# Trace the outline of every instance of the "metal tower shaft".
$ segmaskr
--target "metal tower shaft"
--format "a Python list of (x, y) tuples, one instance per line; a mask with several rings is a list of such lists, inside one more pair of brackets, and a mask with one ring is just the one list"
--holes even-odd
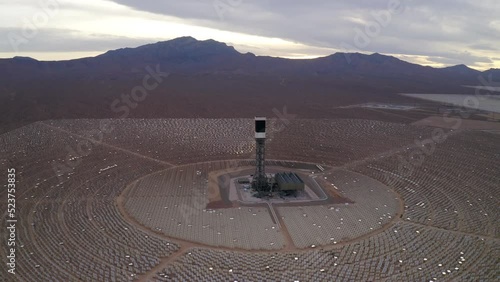
[(259, 191), (264, 191), (268, 190), (268, 186), (267, 179), (265, 171), (265, 139), (263, 138), (256, 138), (256, 170), (254, 175), (255, 189)]
[(266, 128), (266, 117), (255, 117), (255, 129), (256, 151), (256, 170), (254, 175), (252, 183), (255, 190), (259, 191), (259, 193), (269, 191), (269, 184), (266, 176), (265, 169), (265, 150)]

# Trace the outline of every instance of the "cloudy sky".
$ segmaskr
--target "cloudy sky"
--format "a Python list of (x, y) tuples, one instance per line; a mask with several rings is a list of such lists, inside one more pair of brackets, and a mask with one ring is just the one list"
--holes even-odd
[(291, 58), (307, 58), (323, 56), (338, 52), (382, 53), (396, 56), (407, 61), (439, 67), (463, 63), (480, 70), (500, 67), (500, 2), (496, 0), (321, 0), (312, 1), (294, 0), (90, 0), (83, 1), (68, 0), (0, 0), (0, 57), (27, 56), (42, 60), (55, 60), (94, 56), (111, 49), (134, 47), (149, 43), (167, 40), (181, 36), (192, 36), (200, 40), (211, 39), (226, 42), (242, 52)]

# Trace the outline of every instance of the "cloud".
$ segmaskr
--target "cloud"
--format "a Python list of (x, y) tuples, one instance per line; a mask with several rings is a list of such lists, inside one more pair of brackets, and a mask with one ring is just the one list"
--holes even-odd
[(495, 46), (493, 46), (487, 43), (475, 43), (477, 44), (472, 44), (468, 46), (469, 48), (477, 50), (483, 50), (499, 52), (500, 54), (500, 48)]
[[(115, 0), (115, 2), (140, 10), (188, 19), (193, 23), (220, 29), (269, 37), (277, 37), (306, 45), (337, 49), (342, 49), (347, 45), (363, 51), (382, 53), (439, 56), (443, 57), (443, 61), (455, 62), (455, 58), (466, 51), (475, 55), (466, 55), (463, 62), (474, 64), (489, 61), (485, 57), (492, 56), (498, 49), (492, 46), (500, 46), (500, 40), (498, 36), (500, 29), (500, 21), (495, 20), (500, 11), (500, 7), (495, 0), (478, 1), (468, 0), (450, 0), (434, 1), (430, 0), (344, 1), (309, 1), (292, 0), (279, 2), (267, 0), (214, 0), (180, 1), (167, 0), (159, 2), (152, 0), (139, 1), (127, 0)], [(361, 30), (366, 34), (367, 26), (374, 31), (375, 36), (368, 36), (369, 43), (361, 46), (356, 43), (357, 32)], [(390, 3), (399, 2), (401, 11), (391, 12)]]
[(428, 57), (431, 62), (448, 65), (452, 65), (465, 64), (470, 66), (479, 63), (491, 63), (493, 62), (490, 58), (486, 57), (481, 57), (473, 56), (469, 54), (464, 54), (460, 55), (455, 55), (454, 57), (450, 56), (444, 57), (432, 56), (434, 57)]
[[(161, 1), (151, 0), (122, 0), (104, 1), (90, 0), (84, 4), (67, 0), (57, 0), (61, 3), (59, 15), (50, 20), (43, 37), (34, 40), (33, 45), (25, 50), (46, 50), (53, 48), (63, 51), (72, 51), (84, 49), (102, 50), (102, 48), (132, 47), (142, 42), (153, 42), (190, 34), (199, 39), (211, 38), (229, 43), (242, 52), (250, 51), (262, 55), (294, 57), (320, 56), (338, 51), (350, 51), (375, 52), (415, 58), (425, 58), (433, 64), (454, 64), (462, 63), (483, 68), (499, 66), (492, 58), (498, 56), (500, 43), (500, 22), (497, 18), (500, 8), (496, 0), (475, 1), (471, 0), (381, 0), (337, 1), (321, 0), (313, 1), (291, 0), (283, 1), (261, 0), (190, 0), (183, 1), (165, 0)], [(0, 27), (13, 29), (10, 23), (23, 15), (10, 12), (24, 7), (24, 16), (36, 13), (35, 0), (22, 0), (22, 5), (6, 2), (0, 14)], [(32, 7), (34, 11), (28, 12), (26, 7)], [(59, 43), (51, 46), (50, 41)], [(61, 32), (63, 27), (69, 31)], [(1, 51), (6, 49), (0, 44)], [(399, 6), (392, 5), (399, 2)]]
[(131, 38), (106, 34), (90, 34), (76, 30), (46, 28), (37, 30), (33, 36), (26, 36), (25, 30), (21, 28), (0, 28), (0, 38), (8, 39), (0, 41), (0, 51), (5, 53), (17, 50), (17, 52), (65, 52), (69, 51), (73, 52), (90, 51), (104, 51), (126, 47), (134, 47), (146, 44), (151, 43), (151, 39), (141, 39)]

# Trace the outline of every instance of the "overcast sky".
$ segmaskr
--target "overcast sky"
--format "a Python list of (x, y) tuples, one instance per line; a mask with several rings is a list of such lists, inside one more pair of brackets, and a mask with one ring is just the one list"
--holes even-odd
[(97, 55), (111, 49), (134, 47), (149, 43), (167, 40), (181, 36), (192, 36), (198, 39), (213, 39), (233, 45), (240, 52), (251, 52), (257, 54), (293, 58), (308, 58), (328, 55), (337, 52), (376, 52), (395, 56), (408, 61), (431, 66), (443, 66), (465, 64), (478, 69), (500, 68), (500, 0), (319, 0), (315, 1), (293, 0), (129, 0), (88, 0), (84, 1), (68, 0), (0, 0), (0, 57), (28, 56), (43, 60), (55, 60)]

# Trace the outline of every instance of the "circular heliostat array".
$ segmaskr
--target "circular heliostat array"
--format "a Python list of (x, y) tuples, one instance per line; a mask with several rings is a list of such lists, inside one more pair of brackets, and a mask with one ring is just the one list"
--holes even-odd
[[(229, 191), (209, 189), (209, 182), (213, 175), (218, 175), (217, 183), (221, 188), (225, 181), (235, 181), (228, 176), (230, 171), (252, 168), (249, 161), (231, 162), (221, 161), (186, 165), (167, 169), (144, 177), (133, 183), (125, 192), (125, 210), (141, 224), (156, 232), (170, 237), (210, 246), (254, 250), (272, 250), (314, 247), (333, 245), (349, 241), (388, 226), (396, 216), (401, 207), (399, 198), (394, 191), (372, 178), (356, 173), (343, 170), (336, 170), (325, 173), (309, 165), (309, 170), (302, 169), (312, 181), (322, 188), (329, 197), (316, 200), (293, 202), (293, 198), (281, 202), (263, 199), (252, 203), (245, 203), (236, 199), (232, 201), (225, 195), (219, 195)], [(210, 208), (210, 201), (225, 202), (225, 208)], [(350, 200), (344, 203), (335, 203), (334, 193)], [(285, 167), (287, 162), (274, 161), (272, 166), (267, 166), (269, 170), (279, 168), (282, 162)], [(296, 162), (295, 167), (300, 168), (301, 164)]]
[[(254, 144), (251, 119), (125, 119), (121, 120), (66, 120), (38, 122), (0, 135), (1, 153), (0, 166), (16, 168), (16, 278), (20, 281), (386, 281), (497, 281), (500, 238), (498, 189), (500, 181), (499, 133), (469, 130), (451, 131), (444, 129), (446, 140), (439, 143), (420, 143), (434, 136), (436, 128), (367, 120), (315, 120), (295, 119), (284, 126), (272, 126), (280, 120), (271, 121), (266, 148), (266, 168), (272, 171), (294, 171), (305, 179), (310, 188), (317, 184), (322, 189), (309, 201), (283, 201), (259, 202), (233, 196), (231, 183), (235, 178), (253, 173)], [(3, 261), (0, 265), (0, 281), (9, 281), (5, 248), (1, 248)], [(7, 189), (2, 189), (0, 198), (7, 199)]]

